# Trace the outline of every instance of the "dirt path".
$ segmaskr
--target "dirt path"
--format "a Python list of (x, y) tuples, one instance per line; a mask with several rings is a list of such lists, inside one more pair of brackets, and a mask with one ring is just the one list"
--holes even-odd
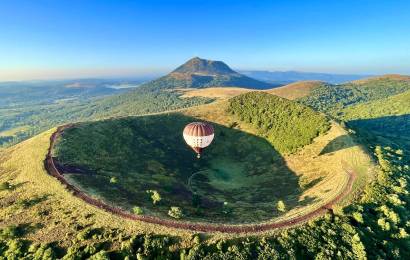
[(99, 200), (92, 198), (76, 187), (69, 183), (57, 169), (54, 159), (51, 152), (57, 139), (65, 129), (73, 126), (73, 124), (58, 127), (56, 132), (53, 133), (50, 138), (50, 146), (45, 161), (44, 161), (46, 169), (50, 175), (56, 178), (71, 191), (73, 195), (92, 205), (109, 212), (128, 219), (141, 221), (154, 224), (157, 224), (172, 228), (189, 230), (201, 232), (212, 232), (235, 233), (256, 233), (281, 228), (290, 227), (307, 221), (313, 218), (321, 215), (331, 210), (333, 205), (349, 194), (352, 188), (356, 175), (353, 171), (345, 171), (349, 175), (349, 179), (345, 187), (341, 193), (323, 206), (302, 216), (299, 216), (294, 218), (273, 223), (250, 224), (244, 225), (233, 225), (213, 224), (177, 221), (150, 216), (136, 215), (119, 208), (111, 206)]

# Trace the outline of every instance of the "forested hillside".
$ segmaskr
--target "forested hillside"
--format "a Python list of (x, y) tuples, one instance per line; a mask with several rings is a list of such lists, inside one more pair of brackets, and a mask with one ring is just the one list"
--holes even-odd
[(350, 127), (359, 132), (361, 136), (373, 142), (385, 142), (402, 147), (402, 149), (410, 149), (410, 138), (409, 134), (410, 124), (409, 113), (410, 115), (410, 77), (398, 75), (387, 75), (383, 76), (360, 80), (341, 85), (326, 85), (313, 89), (309, 95), (308, 95), (297, 100), (319, 111), (329, 114), (330, 116), (343, 121)]
[(94, 99), (83, 102), (78, 101), (68, 103), (32, 106), (30, 107), (0, 109), (0, 146), (7, 146), (18, 142), (40, 132), (55, 126), (70, 122), (98, 119), (103, 118), (117, 116), (138, 115), (182, 108), (210, 102), (213, 99), (203, 98), (179, 98), (180, 94), (173, 92), (152, 90), (148, 88), (138, 88), (122, 94), (116, 95), (101, 99)]
[(251, 92), (234, 97), (230, 101), (229, 108), (229, 112), (235, 115), (241, 120), (255, 125), (259, 130), (261, 135), (265, 136), (273, 145), (279, 151), (285, 153), (290, 153), (307, 144), (311, 143), (312, 139), (325, 132), (329, 129), (329, 124), (326, 117), (316, 112), (310, 108), (280, 97), (261, 92)]
[(320, 111), (334, 115), (340, 112), (340, 110), (346, 107), (375, 100), (381, 99), (410, 90), (410, 81), (395, 78), (390, 76), (381, 77), (338, 85), (323, 85), (320, 87), (313, 89), (309, 96), (299, 99), (300, 102)]
[(400, 94), (377, 100), (370, 102), (359, 104), (345, 108), (342, 112), (343, 113), (342, 118), (346, 120), (360, 119), (369, 118), (367, 119), (382, 117), (382, 116), (401, 115), (410, 114), (410, 90)]

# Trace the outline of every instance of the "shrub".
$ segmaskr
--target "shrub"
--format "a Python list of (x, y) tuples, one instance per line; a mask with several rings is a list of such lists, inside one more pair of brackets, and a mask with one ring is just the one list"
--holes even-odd
[(353, 212), (352, 217), (353, 215), (353, 217), (358, 223), (362, 223), (363, 224), (364, 222), (362, 214), (359, 212)]
[(201, 239), (200, 234), (199, 236), (198, 234), (193, 237), (193, 242), (195, 245), (199, 245), (201, 243)]
[(18, 226), (12, 225), (0, 230), (0, 239), (4, 239), (5, 240), (19, 237), (20, 234)]
[(143, 211), (141, 207), (135, 206), (132, 210), (134, 214), (139, 215), (143, 214)]
[(94, 233), (94, 230), (90, 228), (87, 228), (83, 230), (77, 234), (77, 238), (79, 241), (83, 241), (88, 239), (91, 238)]
[(11, 188), (11, 186), (9, 182), (2, 182), (4, 183), (0, 183), (0, 191), (2, 191), (7, 190)]
[(179, 219), (183, 217), (183, 215), (182, 210), (178, 207), (171, 207), (169, 211), (168, 210), (168, 215), (174, 218)]
[(285, 212), (286, 211), (286, 207), (284, 202), (281, 200), (279, 200), (277, 204), (277, 210), (281, 212)]
[(151, 198), (154, 205), (158, 203), (162, 199), (158, 191), (154, 190), (147, 190), (147, 193), (151, 194)]
[(110, 258), (107, 252), (103, 250), (102, 250), (97, 253), (93, 255), (88, 259), (92, 260), (109, 260)]
[(35, 249), (35, 253), (33, 254), (33, 258), (36, 259), (55, 259), (55, 253), (50, 245), (46, 244), (37, 245), (39, 244), (36, 245), (35, 244), (31, 250), (34, 251)]
[(24, 251), (24, 246), (23, 242), (19, 240), (12, 239), (8, 241), (7, 244), (8, 249), (4, 252), (5, 259), (20, 259), (23, 257)]
[(118, 180), (116, 177), (111, 177), (110, 179), (110, 183), (115, 184), (119, 181)]

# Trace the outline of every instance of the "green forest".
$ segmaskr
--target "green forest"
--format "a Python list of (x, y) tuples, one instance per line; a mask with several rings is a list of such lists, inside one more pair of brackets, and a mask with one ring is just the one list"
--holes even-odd
[[(173, 110), (210, 102), (213, 99), (201, 98), (180, 98), (180, 94), (169, 91), (163, 91), (141, 87), (123, 94), (119, 94), (103, 98), (96, 98), (84, 100), (68, 101), (55, 104), (40, 104), (29, 106), (19, 106), (15, 108), (0, 108), (0, 146), (6, 147), (19, 142), (52, 127), (70, 122), (74, 122), (92, 120), (118, 116), (138, 115)], [(11, 130), (10, 134), (6, 133)]]
[(311, 143), (313, 139), (319, 135), (324, 133), (328, 130), (330, 125), (326, 117), (310, 108), (277, 96), (272, 95), (260, 92), (252, 92), (237, 96), (231, 99), (229, 104), (228, 111), (239, 118), (242, 121), (253, 124), (258, 130), (260, 134), (266, 138), (279, 152), (286, 153), (290, 153), (294, 152), (299, 148)]
[(410, 90), (410, 81), (406, 80), (401, 81), (387, 77), (386, 78), (376, 79), (372, 79), (367, 81), (355, 83), (348, 83), (337, 85), (323, 85), (315, 89), (307, 96), (299, 99), (300, 102), (306, 105), (310, 106), (319, 111), (333, 115), (339, 115), (342, 109), (349, 106), (381, 99)]

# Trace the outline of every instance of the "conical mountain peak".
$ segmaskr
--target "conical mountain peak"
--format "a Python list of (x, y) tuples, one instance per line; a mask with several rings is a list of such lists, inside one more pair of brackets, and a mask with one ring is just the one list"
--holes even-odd
[(197, 74), (208, 75), (206, 74), (213, 75), (218, 75), (231, 74), (236, 73), (235, 71), (231, 69), (228, 65), (221, 61), (216, 61), (204, 59), (202, 59), (198, 57), (194, 57), (173, 71), (173, 73), (180, 73)]
[(167, 75), (147, 83), (143, 84), (140, 88), (153, 89), (151, 90), (166, 89), (197, 88), (216, 87), (242, 87), (258, 89), (263, 89), (272, 88), (271, 84), (265, 82), (259, 81), (241, 74), (233, 70), (225, 63), (221, 61), (216, 61), (204, 59), (197, 57), (193, 57)]

